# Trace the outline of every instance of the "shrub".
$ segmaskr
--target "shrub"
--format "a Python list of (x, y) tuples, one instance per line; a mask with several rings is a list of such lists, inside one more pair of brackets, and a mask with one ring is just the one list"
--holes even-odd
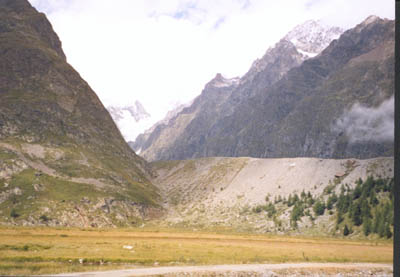
[(45, 222), (47, 222), (51, 219), (49, 218), (45, 215), (41, 215), (39, 219)]
[(12, 209), (10, 213), (10, 215), (12, 218), (16, 218), (20, 216), (21, 215), (17, 213), (15, 209)]
[(257, 206), (253, 208), (253, 212), (258, 213), (259, 213), (263, 210), (262, 206), (258, 205), (260, 206)]

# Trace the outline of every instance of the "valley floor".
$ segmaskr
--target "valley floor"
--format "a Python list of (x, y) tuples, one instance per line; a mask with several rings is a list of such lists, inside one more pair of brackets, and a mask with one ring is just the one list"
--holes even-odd
[[(2, 227), (0, 231), (0, 275), (23, 274), (49, 274), (91, 271), (104, 271), (118, 269), (143, 269), (146, 274), (167, 274), (164, 276), (176, 276), (179, 272), (192, 272), (193, 276), (203, 276), (199, 271), (223, 272), (227, 271), (243, 272), (242, 276), (256, 276), (246, 272), (272, 271), (278, 274), (286, 274), (285, 272), (300, 272), (304, 270), (318, 274), (328, 271), (332, 273), (345, 272), (383, 273), (390, 277), (393, 252), (392, 240), (341, 239), (337, 238), (265, 235), (225, 232), (199, 232), (175, 229), (138, 228), (122, 229), (82, 229)], [(173, 271), (159, 271), (162, 267), (173, 267)], [(185, 266), (211, 266), (206, 268), (198, 267), (182, 268)], [(132, 277), (137, 272), (143, 271), (127, 271)], [(79, 276), (112, 276), (107, 275), (76, 275)], [(144, 267), (156, 267), (156, 269), (144, 269)], [(360, 266), (353, 263), (364, 263)], [(227, 276), (218, 274), (213, 276)], [(126, 271), (120, 271), (121, 275)], [(316, 266), (308, 263), (320, 265)]]

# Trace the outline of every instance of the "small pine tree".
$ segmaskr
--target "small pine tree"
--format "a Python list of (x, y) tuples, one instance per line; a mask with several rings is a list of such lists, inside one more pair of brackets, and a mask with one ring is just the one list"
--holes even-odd
[(316, 215), (323, 215), (325, 211), (325, 209), (326, 207), (324, 202), (319, 200), (320, 201), (317, 201), (314, 205), (313, 209)]
[(359, 226), (362, 224), (362, 215), (361, 211), (360, 204), (357, 200), (356, 203), (355, 201), (353, 206), (352, 204), (352, 211), (351, 218), (354, 224), (354, 225)]
[(379, 204), (379, 201), (374, 190), (372, 190), (370, 196), (370, 202), (371, 206), (375, 207), (376, 206)]
[(339, 224), (344, 220), (343, 215), (340, 210), (339, 212), (338, 210), (336, 221), (337, 226)]
[(363, 228), (363, 232), (365, 236), (367, 236), (371, 233), (372, 229), (372, 225), (371, 221), (369, 217), (365, 217), (364, 219)]
[(385, 224), (383, 218), (382, 218), (378, 220), (379, 224), (378, 222), (378, 232), (377, 232), (379, 236), (380, 238), (381, 236), (381, 238), (385, 236)]
[(390, 239), (392, 237), (392, 233), (390, 229), (390, 224), (388, 223), (386, 223), (385, 226), (384, 236), (388, 239)]
[(295, 205), (298, 201), (300, 201), (300, 199), (298, 195), (296, 194), (294, 194), (293, 201)]
[(373, 220), (372, 231), (374, 233), (378, 234), (379, 227), (382, 216), (380, 209), (378, 208), (379, 207), (375, 208), (375, 215)]
[(352, 196), (353, 200), (354, 200), (358, 199), (361, 195), (362, 193), (362, 189), (360, 184), (357, 184), (353, 192)]
[(293, 205), (294, 203), (293, 204), (293, 199), (291, 194), (290, 193), (288, 199), (287, 204), (289, 207)]
[[(301, 202), (296, 202), (296, 203), (293, 208), (291, 214), (291, 221), (293, 222), (297, 222), (304, 214), (304, 208), (302, 204), (299, 203)], [(297, 227), (297, 224), (296, 225)]]
[(363, 198), (361, 204), (361, 213), (362, 217), (372, 217), (371, 210), (371, 209), (368, 202), (366, 198)]
[(344, 236), (348, 236), (350, 234), (350, 230), (349, 230), (347, 225), (344, 226), (343, 234)]
[(335, 193), (334, 193), (328, 198), (327, 203), (327, 209), (330, 210), (332, 209), (334, 204), (336, 203), (338, 199)]

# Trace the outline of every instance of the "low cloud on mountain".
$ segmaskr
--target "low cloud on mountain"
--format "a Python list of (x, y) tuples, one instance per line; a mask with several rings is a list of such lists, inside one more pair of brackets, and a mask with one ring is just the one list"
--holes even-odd
[(335, 127), (335, 131), (344, 132), (349, 139), (350, 143), (366, 142), (367, 141), (379, 142), (394, 141), (394, 96), (383, 102), (377, 107), (368, 107), (357, 103), (337, 121)]

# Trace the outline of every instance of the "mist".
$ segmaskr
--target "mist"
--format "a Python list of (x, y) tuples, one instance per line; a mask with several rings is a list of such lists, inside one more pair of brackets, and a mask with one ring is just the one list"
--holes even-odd
[(383, 102), (377, 107), (368, 107), (358, 103), (353, 105), (350, 110), (346, 112), (342, 117), (337, 120), (334, 130), (338, 132), (344, 132), (349, 139), (349, 143), (368, 142), (366, 141), (375, 142), (389, 142), (394, 141), (394, 95), (391, 98)]

